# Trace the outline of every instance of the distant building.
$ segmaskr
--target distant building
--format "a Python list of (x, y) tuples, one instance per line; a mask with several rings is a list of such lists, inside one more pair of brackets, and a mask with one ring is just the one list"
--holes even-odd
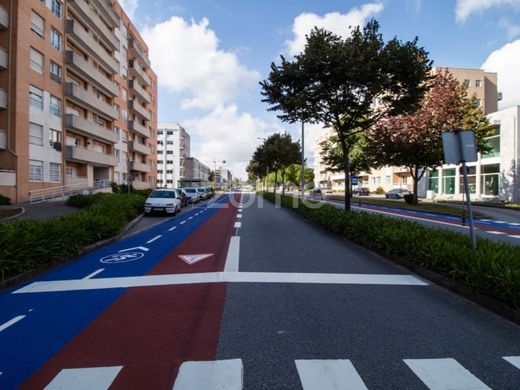
[(210, 185), (209, 178), (210, 172), (210, 168), (202, 163), (197, 159), (193, 157), (189, 157), (185, 159), (184, 166), (184, 177), (180, 183), (182, 187), (197, 187), (208, 186)]
[(231, 172), (228, 169), (224, 168), (220, 168), (216, 170), (215, 175), (215, 182), (217, 187), (229, 188), (232, 184), (233, 177)]
[(157, 183), (158, 187), (169, 188), (177, 188), (185, 177), (185, 161), (190, 155), (190, 137), (184, 128), (177, 123), (159, 123), (157, 133)]

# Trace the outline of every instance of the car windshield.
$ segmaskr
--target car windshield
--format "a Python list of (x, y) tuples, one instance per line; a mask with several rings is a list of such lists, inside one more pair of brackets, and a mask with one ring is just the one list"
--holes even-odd
[(150, 195), (149, 197), (152, 198), (175, 198), (175, 192), (173, 191), (153, 191)]
[(184, 190), (186, 191), (184, 192), (190, 193), (194, 193), (197, 191), (194, 189), (189, 188)]
[(205, 192), (204, 189), (200, 188), (196, 191), (201, 192)]

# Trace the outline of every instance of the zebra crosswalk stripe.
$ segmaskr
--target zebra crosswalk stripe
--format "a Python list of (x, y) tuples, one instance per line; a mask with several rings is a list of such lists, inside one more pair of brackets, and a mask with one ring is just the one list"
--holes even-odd
[(462, 390), (466, 389), (479, 390), (491, 390), (481, 381), (454, 359), (450, 358), (443, 358), (441, 359), (405, 359), (404, 361), (409, 367), (421, 380), (430, 390)]
[(327, 360), (296, 360), (295, 362), (303, 389), (308, 390), (367, 390), (367, 388), (350, 360)]
[(174, 384), (173, 390), (192, 390), (196, 389), (213, 390), (241, 390), (243, 385), (243, 365), (241, 359), (232, 359), (230, 360), (206, 361), (191, 361), (182, 363), (180, 367), (179, 372)]
[(71, 389), (78, 390), (107, 390), (109, 388), (123, 366), (113, 366), (109, 367), (94, 367), (84, 368), (62, 369), (59, 373), (45, 388), (45, 390)]

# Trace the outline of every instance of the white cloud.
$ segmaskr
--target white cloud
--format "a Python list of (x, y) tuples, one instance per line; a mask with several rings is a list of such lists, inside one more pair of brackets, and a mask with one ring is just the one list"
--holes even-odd
[(189, 96), (182, 101), (182, 108), (195, 108), (212, 109), (218, 105), (232, 101), (238, 97), (241, 93), (250, 89), (260, 80), (260, 74), (256, 71), (248, 69), (240, 63), (235, 53), (224, 51), (218, 48), (218, 39), (214, 31), (208, 28), (209, 22), (205, 17), (198, 23), (193, 20), (189, 22), (180, 17), (175, 16), (166, 21), (144, 29), (142, 35), (150, 50), (150, 57), (154, 71), (158, 74), (160, 85), (174, 92), (181, 92)]
[(328, 13), (323, 16), (317, 15), (313, 13), (303, 13), (295, 18), (292, 29), (293, 35), (293, 39), (286, 42), (287, 50), (289, 54), (294, 55), (301, 53), (305, 47), (306, 37), (312, 30), (315, 27), (323, 28), (343, 37), (350, 35), (350, 27), (361, 26), (365, 24), (368, 18), (372, 17), (380, 13), (384, 8), (382, 3), (370, 3), (364, 5), (359, 8), (354, 8), (346, 14), (342, 14), (337, 12)]
[(500, 6), (511, 6), (516, 8), (520, 8), (520, 0), (457, 0), (456, 9), (455, 8), (456, 18), (457, 22), (463, 22), (467, 19), (470, 14), (477, 12), (481, 12), (493, 7)]
[(508, 20), (504, 18), (500, 20), (499, 25), (501, 27), (505, 29), (506, 29), (508, 37), (511, 39), (515, 38), (520, 35), (520, 25), (516, 25), (512, 23)]
[(240, 113), (236, 105), (232, 104), (227, 106), (219, 105), (211, 112), (204, 116), (194, 118), (184, 121), (183, 125), (191, 135), (191, 154), (213, 169), (213, 161), (218, 161), (226, 160), (225, 167), (231, 170), (233, 174), (244, 179), (247, 177), (245, 169), (255, 149), (262, 141), (256, 137), (265, 137), (273, 126), (247, 113)]
[(520, 105), (520, 88), (517, 87), (520, 85), (520, 74), (517, 69), (520, 69), (520, 40), (516, 40), (491, 53), (481, 67), (487, 71), (498, 73), (498, 90), (503, 93), (503, 100), (499, 102), (499, 108), (501, 109), (516, 105)]
[(125, 12), (131, 20), (133, 20), (138, 6), (138, 0), (119, 0), (120, 5), (121, 5)]

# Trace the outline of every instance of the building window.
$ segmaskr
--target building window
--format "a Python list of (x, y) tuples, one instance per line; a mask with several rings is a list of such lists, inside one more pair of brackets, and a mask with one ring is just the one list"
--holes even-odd
[(173, 145), (174, 143), (174, 141), (170, 140), (168, 141), (167, 142), (168, 145)]
[(169, 155), (173, 154), (173, 151), (169, 150), (165, 152), (167, 153), (165, 154), (171, 154)]
[(61, 132), (57, 130), (51, 129), (49, 131), (49, 142), (51, 147), (58, 148), (60, 145), (61, 147)]
[(43, 126), (33, 123), (29, 122), (29, 143), (34, 145), (43, 146)]
[(481, 86), (481, 80), (475, 80), (475, 87), (480, 88)]
[(173, 160), (168, 160), (167, 159), (166, 164), (173, 164)]
[(167, 170), (166, 173), (169, 174), (173, 174), (173, 170)]
[(58, 31), (53, 28), (51, 30), (51, 42), (52, 46), (56, 48), (59, 51), (61, 51), (61, 35)]
[(43, 161), (31, 160), (29, 160), (29, 180), (35, 182), (43, 182)]
[(53, 115), (57, 116), (61, 116), (61, 99), (51, 95), (50, 100), (50, 111)]
[(463, 82), (463, 84), (467, 89), (470, 85), (470, 81), (469, 79), (465, 79)]
[(169, 131), (168, 129), (167, 134), (168, 135), (173, 135), (173, 131)]
[(433, 191), (436, 193), (440, 192), (439, 191), (439, 171), (435, 170), (436, 171), (431, 171), (429, 175), (429, 184), (428, 186), (429, 190)]
[(163, 135), (163, 131), (162, 130), (158, 130), (157, 133), (157, 135)]
[(62, 67), (53, 61), (51, 59), (50, 64), (50, 78), (54, 80), (61, 83), (62, 77)]
[(33, 11), (32, 10), (31, 19), (31, 30), (37, 34), (44, 39), (45, 33), (44, 34), (45, 29), (45, 22), (43, 18), (39, 15)]
[(56, 182), (60, 182), (61, 180), (61, 164), (57, 163), (50, 163), (49, 178), (50, 181)]
[(386, 176), (386, 184), (389, 185), (391, 184), (391, 176)]
[(52, 0), (51, 3), (51, 10), (57, 17), (61, 18), (62, 14), (62, 5), (61, 1), (57, 0)]
[(158, 154), (163, 154), (163, 151), (162, 150), (158, 150), (157, 153)]
[(43, 90), (40, 89), (32, 86), (30, 86), (29, 96), (30, 98), (30, 105), (37, 108), (41, 110), (43, 110)]
[(494, 164), (490, 165), (481, 165), (481, 191), (483, 195), (497, 196), (499, 189), (499, 180), (500, 164)]
[[(474, 166), (467, 166), (467, 171), (469, 190), (470, 194), (475, 194), (476, 192), (476, 167)], [(465, 192), (464, 186), (463, 173), (462, 169), (460, 169), (460, 174), (459, 193), (462, 193), (461, 194)]]
[(44, 57), (42, 53), (38, 51), (31, 47), (30, 52), (30, 67), (35, 71), (40, 74), (43, 74), (44, 66)]
[(494, 129), (492, 135), (486, 138), (485, 137), (486, 144), (488, 147), (492, 147), (490, 151), (482, 154), (482, 158), (500, 157), (500, 127), (496, 127), (498, 128)]
[(454, 194), (455, 192), (455, 168), (449, 168), (447, 169), (443, 169), (443, 188), (444, 194)]

